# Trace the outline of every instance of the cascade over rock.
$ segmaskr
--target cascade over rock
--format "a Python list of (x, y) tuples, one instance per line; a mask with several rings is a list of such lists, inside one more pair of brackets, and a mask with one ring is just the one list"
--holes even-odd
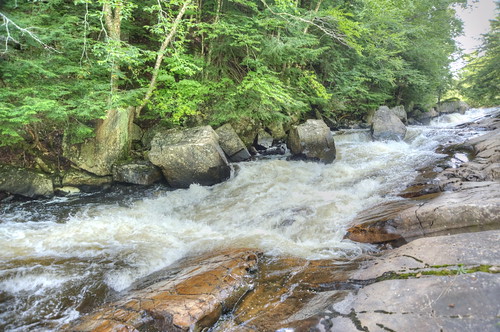
[(373, 139), (378, 141), (385, 140), (397, 140), (395, 141), (403, 140), (406, 134), (406, 127), (397, 115), (386, 106), (382, 106), (375, 112), (371, 129)]
[(304, 157), (307, 159), (318, 160), (325, 163), (332, 163), (336, 157), (336, 150), (333, 137), (329, 128), (323, 120), (315, 120), (309, 119), (304, 123), (294, 127), (290, 130), (287, 145), (294, 157)]
[(64, 146), (64, 156), (80, 168), (87, 171), (100, 176), (112, 175), (112, 166), (119, 160), (126, 156), (130, 148), (130, 129), (132, 125), (131, 121), (134, 108), (130, 107), (126, 109), (117, 109), (108, 111), (107, 117), (97, 126), (95, 137), (87, 140), (84, 143), (71, 145), (66, 143)]
[(498, 228), (500, 224), (500, 183), (498, 182), (500, 170), (500, 160), (499, 156), (500, 146), (500, 117), (484, 121), (477, 127), (492, 130), (488, 133), (469, 140), (458, 147), (474, 152), (474, 159), (447, 168), (438, 173), (433, 172), (429, 183), (418, 183), (404, 191), (402, 197), (413, 197), (417, 199), (406, 201), (398, 201), (371, 208), (359, 214), (346, 235), (351, 240), (360, 242), (379, 243), (402, 239), (408, 240), (424, 236), (433, 236), (452, 232), (481, 231)]
[(0, 165), (0, 192), (8, 192), (8, 193), (20, 195), (31, 198), (42, 196), (48, 197), (53, 195), (53, 181), (49, 176), (28, 169), (20, 168), (8, 165)]
[(159, 133), (155, 135), (151, 143), (151, 150), (148, 155), (149, 160), (155, 165), (161, 168), (164, 175), (168, 183), (173, 187), (186, 188), (195, 183), (203, 185), (213, 185), (226, 180), (230, 177), (230, 173), (231, 169), (225, 156), (218, 142), (218, 134), (209, 126), (204, 126), (181, 130), (172, 129), (164, 133)]
[(251, 156), (243, 142), (236, 133), (232, 126), (228, 123), (220, 127), (215, 130), (219, 137), (219, 142), (220, 146), (232, 162), (237, 162), (246, 160), (250, 158)]

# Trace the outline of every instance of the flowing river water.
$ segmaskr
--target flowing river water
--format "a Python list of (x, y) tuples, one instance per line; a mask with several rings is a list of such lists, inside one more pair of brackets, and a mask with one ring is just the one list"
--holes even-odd
[(232, 178), (224, 183), (210, 187), (194, 185), (188, 189), (174, 190), (159, 186), (145, 189), (137, 187), (122, 187), (108, 192), (24, 202), (0, 202), (0, 331), (52, 331), (98, 305), (108, 296), (126, 289), (136, 280), (164, 267), (185, 256), (221, 248), (244, 247), (260, 248), (269, 255), (292, 255), (309, 259), (353, 257), (372, 247), (343, 239), (347, 225), (362, 210), (386, 201), (400, 199), (396, 196), (417, 174), (417, 169), (445, 156), (433, 152), (440, 144), (457, 143), (479, 133), (466, 129), (455, 129), (455, 125), (476, 119), (496, 110), (490, 109), (474, 109), (463, 115), (456, 114), (446, 115), (432, 122), (430, 126), (410, 126), (404, 142), (372, 142), (368, 130), (350, 130), (334, 133), (338, 159), (330, 165), (298, 161), (286, 161), (283, 157), (239, 163)]

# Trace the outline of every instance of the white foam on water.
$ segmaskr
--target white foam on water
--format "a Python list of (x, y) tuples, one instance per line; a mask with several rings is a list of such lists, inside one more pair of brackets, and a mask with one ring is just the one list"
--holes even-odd
[[(0, 218), (0, 263), (10, 267), (0, 277), (0, 290), (14, 296), (21, 293), (44, 292), (73, 282), (80, 286), (98, 277), (115, 291), (124, 290), (139, 278), (165, 267), (187, 254), (231, 247), (254, 247), (271, 254), (291, 255), (312, 259), (346, 257), (354, 257), (371, 246), (343, 240), (346, 228), (358, 212), (381, 202), (397, 199), (394, 195), (417, 174), (415, 169), (440, 157), (433, 150), (440, 144), (457, 138), (457, 130), (448, 128), (448, 124), (442, 119), (432, 125), (436, 128), (416, 127), (409, 128), (406, 140), (401, 142), (372, 142), (366, 130), (347, 131), (342, 135), (335, 135), (338, 154), (337, 160), (333, 164), (325, 165), (319, 163), (273, 159), (238, 164), (235, 176), (226, 182), (210, 187), (194, 185), (187, 189), (159, 193), (156, 197), (142, 199), (131, 203), (91, 205), (72, 212), (65, 220), (30, 221), (30, 215), (23, 210)], [(74, 308), (67, 308), (67, 315), (54, 319), (56, 326), (74, 313)], [(86, 276), (74, 275), (86, 267), (92, 267), (93, 272)], [(39, 262), (48, 258), (55, 260), (45, 266)], [(31, 273), (26, 269), (25, 264), (38, 267)], [(7, 327), (12, 330), (17, 329), (14, 322)], [(50, 205), (59, 203), (51, 200)], [(468, 119), (478, 116), (474, 113)]]

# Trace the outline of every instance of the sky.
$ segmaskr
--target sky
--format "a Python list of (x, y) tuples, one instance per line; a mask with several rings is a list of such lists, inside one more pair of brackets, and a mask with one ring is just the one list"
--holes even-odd
[[(468, 6), (464, 9), (460, 7), (456, 8), (457, 15), (464, 21), (464, 35), (457, 38), (458, 44), (464, 49), (464, 53), (469, 53), (473, 51), (481, 45), (481, 34), (487, 33), (490, 28), (490, 20), (494, 19), (496, 15), (496, 3), (500, 1), (500, 0), (468, 0)], [(451, 66), (455, 70), (463, 67), (463, 62), (459, 60)]]

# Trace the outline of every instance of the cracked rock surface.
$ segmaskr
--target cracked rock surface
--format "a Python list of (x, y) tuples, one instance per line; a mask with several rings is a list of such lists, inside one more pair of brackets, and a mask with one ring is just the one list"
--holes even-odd
[(500, 291), (500, 250), (498, 246), (500, 238), (500, 230), (419, 239), (392, 251), (386, 251), (379, 257), (366, 261), (360, 269), (352, 275), (352, 280), (363, 280), (372, 282), (358, 291), (350, 294), (343, 300), (332, 305), (322, 314), (320, 323), (315, 327), (317, 330), (340, 331), (498, 331), (500, 320), (500, 302), (498, 298)]

